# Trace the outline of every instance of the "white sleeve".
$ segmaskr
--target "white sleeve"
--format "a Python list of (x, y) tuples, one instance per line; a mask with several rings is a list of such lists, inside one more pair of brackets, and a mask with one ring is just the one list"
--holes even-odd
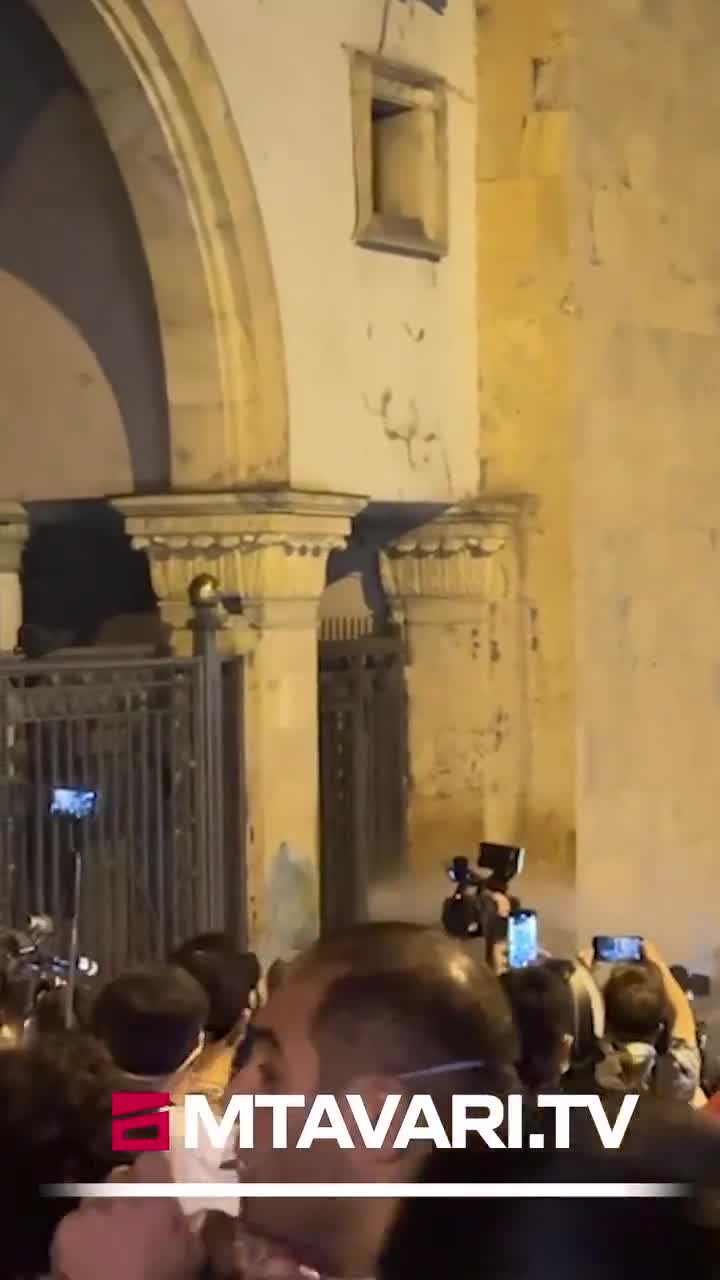
[[(186, 1148), (184, 1140), (184, 1127), (179, 1119), (171, 1128), (171, 1146), (169, 1157), (174, 1181), (178, 1183), (230, 1184), (239, 1182), (235, 1168), (221, 1170), (221, 1166), (233, 1156), (233, 1138), (224, 1150), (217, 1150), (210, 1143), (203, 1133), (197, 1149)], [(213, 1199), (209, 1188), (208, 1198), (189, 1198), (180, 1200), (184, 1213), (189, 1216), (205, 1210), (219, 1210), (231, 1216), (238, 1216), (240, 1206), (239, 1199)], [(178, 1108), (181, 1117), (183, 1112)]]

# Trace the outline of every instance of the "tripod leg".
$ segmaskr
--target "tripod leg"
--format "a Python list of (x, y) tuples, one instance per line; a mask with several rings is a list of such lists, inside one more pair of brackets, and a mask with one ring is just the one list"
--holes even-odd
[(65, 1024), (68, 1029), (72, 1027), (74, 1022), (74, 999), (76, 980), (79, 938), (79, 923), (82, 869), (82, 855), (76, 846), (74, 853), (74, 881), (73, 908), (69, 954), (69, 970), (66, 991)]

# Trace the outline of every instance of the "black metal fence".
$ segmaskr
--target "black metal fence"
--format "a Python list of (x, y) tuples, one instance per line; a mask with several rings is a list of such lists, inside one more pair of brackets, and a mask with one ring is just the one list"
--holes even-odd
[[(226, 927), (243, 939), (245, 922), (240, 772), (232, 780), (224, 773), (236, 747), (235, 766), (239, 771), (242, 736), (241, 682), (234, 662), (222, 662), (214, 638), (217, 624), (211, 592), (195, 602), (195, 655), (188, 659), (77, 650), (46, 660), (0, 659), (0, 923), (21, 924), (29, 912), (47, 912), (61, 925), (70, 918), (74, 842), (79, 841), (84, 863), (80, 930), (81, 950), (96, 957), (107, 975), (131, 963), (164, 957), (172, 945), (195, 931)], [(50, 790), (61, 785), (98, 791), (98, 808), (95, 817), (72, 824), (49, 815)]]
[(322, 921), (324, 930), (339, 928), (368, 918), (368, 890), (372, 882), (402, 870), (406, 847), (407, 779), (407, 709), (404, 648), (400, 634), (392, 629), (383, 634), (353, 624), (355, 620), (336, 620), (325, 624), (320, 644), (319, 707), (320, 722)]

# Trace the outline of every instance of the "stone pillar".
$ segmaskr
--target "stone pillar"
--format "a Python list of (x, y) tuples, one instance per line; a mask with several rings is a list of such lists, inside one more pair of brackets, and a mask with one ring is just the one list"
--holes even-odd
[(317, 935), (319, 915), (318, 611), (329, 553), (346, 545), (353, 515), (365, 504), (360, 500), (289, 493), (255, 494), (251, 493), (125, 498), (115, 504), (122, 512), (135, 548), (146, 550), (162, 614), (174, 634), (176, 651), (187, 651), (189, 646), (187, 589), (198, 573), (212, 572), (225, 595), (242, 602), (242, 615), (229, 614), (224, 638), (226, 650), (244, 654), (245, 776), (238, 783), (247, 789), (247, 836), (249, 923), (251, 943), (267, 960), (305, 946)]
[[(389, 543), (381, 554), (383, 580), (397, 622), (405, 628), (408, 649), (409, 817), (410, 858), (414, 871), (433, 871), (441, 860), (457, 852), (471, 855), (480, 839), (514, 839), (517, 815), (506, 805), (498, 776), (498, 761), (508, 729), (508, 714), (497, 667), (502, 656), (510, 674), (515, 672), (513, 653), (500, 654), (496, 631), (499, 624), (498, 604), (512, 595), (501, 557), (511, 535), (517, 508), (511, 503), (490, 502), (467, 509), (453, 508), (433, 522)], [(502, 625), (510, 636), (514, 632), (515, 601), (509, 597)]]
[(27, 538), (28, 522), (25, 510), (17, 503), (2, 501), (0, 505), (0, 654), (14, 651), (18, 641), (18, 634), (22, 621), (22, 600), (20, 582), (20, 567), (22, 552)]

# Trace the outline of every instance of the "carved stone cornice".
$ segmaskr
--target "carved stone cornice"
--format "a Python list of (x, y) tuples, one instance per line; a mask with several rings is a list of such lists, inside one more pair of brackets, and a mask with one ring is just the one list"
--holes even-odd
[(20, 504), (7, 501), (0, 501), (0, 574), (19, 573), (22, 554), (28, 535), (28, 519), (26, 511)]
[(488, 500), (465, 506), (453, 507), (431, 522), (396, 539), (383, 548), (380, 557), (383, 584), (399, 622), (417, 604), (432, 602), (456, 602), (462, 612), (464, 604), (487, 599), (491, 593), (489, 568), (493, 557), (502, 550), (513, 534), (523, 505), (521, 499)]
[(287, 606), (307, 602), (315, 609), (325, 585), (327, 555), (344, 548), (350, 534), (352, 517), (366, 504), (364, 499), (282, 492), (278, 493), (196, 494), (125, 498), (113, 503), (122, 514), (134, 548), (147, 552), (155, 591), (161, 603), (185, 603), (190, 582), (201, 573), (212, 572), (225, 595), (239, 597), (260, 622), (291, 617)]

